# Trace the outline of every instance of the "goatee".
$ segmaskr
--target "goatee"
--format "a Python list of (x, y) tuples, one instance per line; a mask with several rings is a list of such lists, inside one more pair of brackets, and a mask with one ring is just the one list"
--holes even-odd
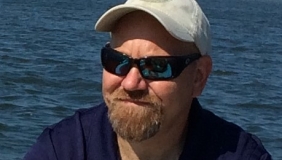
[[(122, 90), (116, 90), (113, 94), (109, 96), (115, 98), (111, 99), (105, 95), (105, 101), (108, 107), (108, 116), (111, 123), (114, 131), (122, 138), (129, 141), (138, 142), (148, 139), (152, 137), (157, 134), (160, 129), (163, 117), (161, 100), (157, 96), (150, 95), (146, 92), (142, 91), (130, 91), (130, 92)], [(129, 100), (134, 103), (126, 103), (125, 100)]]

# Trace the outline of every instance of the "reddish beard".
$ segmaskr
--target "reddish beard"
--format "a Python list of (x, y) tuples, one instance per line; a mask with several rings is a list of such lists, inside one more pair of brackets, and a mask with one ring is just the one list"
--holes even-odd
[[(120, 137), (129, 141), (139, 142), (150, 138), (154, 136), (159, 131), (162, 121), (163, 116), (162, 111), (162, 105), (161, 101), (158, 97), (151, 95), (151, 96), (147, 93), (143, 91), (133, 91), (127, 92), (123, 90), (117, 90), (113, 94), (104, 97), (109, 110), (108, 112), (108, 116), (114, 130)], [(130, 103), (127, 103), (129, 99)]]

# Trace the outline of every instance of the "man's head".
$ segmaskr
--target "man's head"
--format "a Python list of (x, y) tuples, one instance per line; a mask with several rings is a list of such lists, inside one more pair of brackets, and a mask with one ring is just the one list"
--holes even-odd
[[(111, 32), (111, 37), (110, 44), (102, 50), (102, 62), (104, 67), (103, 74), (103, 95), (106, 103), (109, 109), (109, 118), (116, 133), (124, 139), (132, 141), (142, 141), (150, 138), (158, 134), (168, 133), (172, 129), (181, 130), (186, 123), (189, 112), (192, 99), (200, 95), (205, 85), (208, 76), (211, 70), (211, 60), (206, 54), (209, 52), (210, 46), (209, 28), (207, 20), (194, 0), (129, 0), (126, 5), (115, 7), (109, 11), (96, 23), (96, 30)], [(189, 19), (181, 25), (180, 19), (184, 18), (193, 18), (193, 20)], [(177, 10), (183, 10), (179, 14), (173, 13)], [(189, 15), (183, 15), (184, 13), (195, 14), (193, 16)], [(165, 10), (164, 6), (171, 9), (175, 10)], [(178, 70), (180, 74), (173, 74), (177, 72)], [(172, 4), (176, 6), (166, 6)]]

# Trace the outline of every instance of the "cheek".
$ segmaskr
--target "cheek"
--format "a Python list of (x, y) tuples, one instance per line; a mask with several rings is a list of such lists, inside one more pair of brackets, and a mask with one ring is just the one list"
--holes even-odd
[(185, 110), (186, 112), (187, 107), (191, 101), (192, 97), (193, 87), (193, 80), (187, 80), (187, 77), (182, 77), (182, 78), (171, 81), (151, 82), (150, 87), (151, 85), (151, 89), (154, 93), (156, 95), (162, 100), (163, 106), (163, 110), (165, 114), (174, 117), (178, 115)]
[(173, 104), (174, 106), (175, 104), (175, 103), (178, 99), (177, 100), (178, 95), (177, 97), (178, 92), (178, 88), (176, 83), (171, 81), (158, 81), (154, 82), (151, 82), (150, 85), (149, 85), (154, 95), (155, 95), (161, 100), (163, 104), (164, 110), (167, 110), (167, 108), (171, 108)]
[(114, 75), (104, 70), (103, 69), (102, 82), (102, 86), (103, 96), (108, 95), (112, 93), (118, 88), (119, 88), (122, 80), (122, 78)]

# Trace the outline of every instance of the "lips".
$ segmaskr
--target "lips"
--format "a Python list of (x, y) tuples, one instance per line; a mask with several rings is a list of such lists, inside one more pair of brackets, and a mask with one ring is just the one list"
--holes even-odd
[(138, 105), (147, 105), (145, 106), (150, 105), (151, 105), (151, 103), (147, 101), (138, 100), (130, 99), (117, 99), (116, 101), (124, 103), (132, 103)]

